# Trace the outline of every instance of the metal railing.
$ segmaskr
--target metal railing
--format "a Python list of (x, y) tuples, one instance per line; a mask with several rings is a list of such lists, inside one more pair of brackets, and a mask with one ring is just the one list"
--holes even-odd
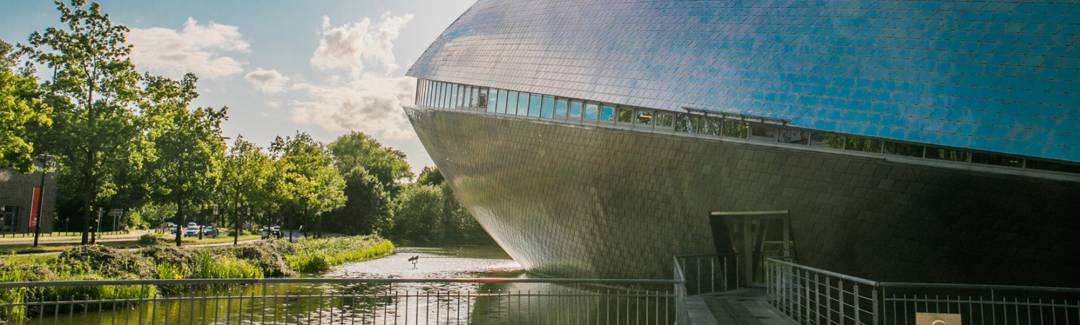
[[(40, 237), (77, 237), (81, 236), (82, 232), (60, 231), (56, 231), (52, 232), (44, 232), (40, 233)], [(31, 228), (31, 231), (19, 232), (0, 232), (0, 238), (27, 238), (34, 237), (34, 233)], [(115, 235), (119, 235), (128, 234), (129, 232), (125, 230), (113, 230), (109, 231), (98, 231), (96, 236)]]
[(675, 316), (676, 324), (690, 324), (689, 310), (687, 304), (687, 296), (692, 295), (725, 291), (737, 288), (739, 285), (737, 255), (678, 255), (673, 257), (673, 276), (676, 283), (674, 291), (676, 312)]
[(766, 289), (770, 304), (802, 324), (916, 324), (916, 313), (958, 314), (965, 324), (1017, 325), (1022, 324), (1080, 324), (1080, 289), (1047, 287), (993, 285), (879, 282), (806, 266), (769, 257), (765, 262), (767, 285)]
[(267, 278), (255, 279), (114, 280), (0, 283), (0, 324), (263, 324), (325, 323), (410, 324), (511, 323), (544, 324), (669, 324), (675, 323), (676, 305), (683, 282), (665, 279), (572, 279), (480, 278), (426, 279)]
[(674, 263), (677, 268), (676, 277), (682, 276), (688, 295), (693, 295), (731, 290), (739, 287), (739, 267), (737, 255), (679, 255), (674, 257)]
[(1080, 324), (1080, 288), (1066, 288), (993, 285), (943, 284), (929, 283), (902, 283), (880, 282), (881, 294), (881, 324), (915, 324), (914, 313), (940, 313), (959, 314), (966, 324)]
[(765, 261), (766, 293), (770, 303), (783, 313), (802, 324), (877, 324), (877, 282), (847, 275), (801, 265), (768, 257)]

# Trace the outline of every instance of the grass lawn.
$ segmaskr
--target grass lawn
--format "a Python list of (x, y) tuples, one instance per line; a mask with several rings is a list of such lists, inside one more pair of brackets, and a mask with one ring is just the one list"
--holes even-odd
[[(7, 245), (0, 246), (0, 255), (4, 255), (7, 260), (11, 255), (59, 252), (75, 246), (79, 246), (79, 244), (72, 244), (40, 243), (38, 247), (34, 248), (31, 244)], [(195, 245), (208, 244), (231, 243), (234, 237), (219, 236), (215, 238), (204, 237), (201, 241), (196, 237), (182, 237), (182, 245)], [(100, 242), (97, 244), (111, 248), (122, 249), (137, 248), (150, 246), (139, 242), (137, 238), (133, 238), (130, 240), (120, 241)], [(239, 239), (241, 241), (260, 239), (260, 235), (249, 235), (241, 235)], [(169, 241), (170, 243), (174, 242), (174, 237), (170, 236), (159, 235), (157, 236)]]

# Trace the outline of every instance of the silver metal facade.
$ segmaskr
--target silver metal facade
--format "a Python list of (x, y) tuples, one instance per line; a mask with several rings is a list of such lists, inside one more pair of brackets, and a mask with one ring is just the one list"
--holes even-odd
[(1080, 242), (1075, 235), (1080, 226), (1074, 211), (1080, 211), (1080, 183), (916, 165), (884, 159), (682, 136), (558, 123), (521, 117), (508, 117), (477, 112), (408, 108), (409, 117), (425, 147), (464, 206), (515, 260), (540, 273), (613, 277), (669, 276), (671, 255), (715, 253), (708, 218), (708, 211), (790, 210), (799, 263), (887, 281), (928, 281), (1057, 285), (1077, 285), (1075, 274), (1080, 273)]
[(550, 1), (480, 0), (457, 20), (425, 52), (407, 74), (419, 78), (517, 90), (675, 111), (686, 107), (788, 120), (793, 126), (833, 132), (1077, 162), (1080, 158), (1080, 39), (1080, 4), (1074, 2), (948, 1), (766, 1), (554, 0)]

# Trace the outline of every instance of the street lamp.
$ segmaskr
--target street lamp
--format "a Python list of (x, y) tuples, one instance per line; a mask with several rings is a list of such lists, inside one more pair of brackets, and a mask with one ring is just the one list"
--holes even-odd
[(41, 162), (40, 178), (39, 187), (34, 191), (33, 195), (36, 200), (34, 203), (35, 205), (34, 212), (31, 216), (31, 224), (34, 228), (34, 238), (32, 247), (37, 247), (39, 242), (40, 232), (41, 217), (45, 191), (45, 179), (49, 164), (48, 155), (42, 154), (38, 157)]

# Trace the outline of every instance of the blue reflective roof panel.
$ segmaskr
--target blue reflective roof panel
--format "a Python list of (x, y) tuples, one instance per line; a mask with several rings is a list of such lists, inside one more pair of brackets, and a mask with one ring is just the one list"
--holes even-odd
[(796, 126), (878, 137), (1080, 162), (1080, 4), (1040, 2), (880, 1), (793, 1), (506, 0), (479, 0), (438, 38), (409, 70), (409, 76), (679, 111), (684, 107), (784, 119)]

